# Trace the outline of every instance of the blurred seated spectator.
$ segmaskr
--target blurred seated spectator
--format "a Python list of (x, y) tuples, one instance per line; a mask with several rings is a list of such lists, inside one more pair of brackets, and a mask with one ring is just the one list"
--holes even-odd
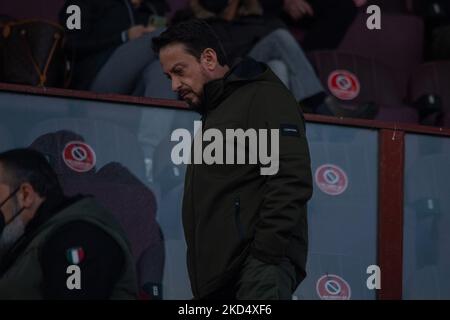
[[(164, 0), (72, 0), (66, 2), (60, 13), (60, 21), (62, 25), (66, 26), (67, 15), (66, 8), (71, 5), (78, 5), (81, 10), (81, 30), (66, 30), (68, 37), (68, 48), (74, 52), (75, 58), (72, 83), (72, 87), (78, 89), (90, 89), (96, 92), (110, 92), (119, 94), (150, 95), (160, 90), (154, 86), (163, 75), (158, 67), (159, 63), (150, 46), (152, 37), (156, 36), (163, 31), (166, 23), (165, 16), (170, 8)], [(147, 77), (156, 80), (149, 87), (146, 82)], [(154, 92), (146, 92), (147, 87)], [(146, 76), (149, 71), (151, 76)]]
[(260, 0), (263, 6), (270, 10), (265, 11), (267, 15), (281, 15), (290, 28), (299, 29), (305, 33), (302, 40), (302, 46), (305, 51), (317, 50), (336, 49), (343, 38), (348, 28), (353, 21), (357, 13), (357, 7), (365, 4), (365, 0), (341, 0), (337, 1), (323, 0)]

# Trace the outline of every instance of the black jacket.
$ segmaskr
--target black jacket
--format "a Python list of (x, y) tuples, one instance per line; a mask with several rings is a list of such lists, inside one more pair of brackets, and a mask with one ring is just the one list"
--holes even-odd
[[(92, 81), (100, 69), (117, 47), (123, 43), (121, 35), (123, 31), (127, 30), (134, 25), (147, 25), (149, 20), (150, 16), (155, 14), (164, 16), (169, 9), (165, 0), (145, 0), (139, 9), (134, 9), (128, 0), (71, 0), (66, 2), (60, 13), (60, 22), (65, 28), (68, 37), (67, 44), (68, 50), (75, 55), (74, 70), (72, 83), (72, 87), (79, 89), (88, 89)], [(67, 30), (66, 21), (69, 16), (66, 12), (67, 7), (71, 5), (76, 5), (80, 7), (81, 11), (81, 30)]]
[(294, 97), (268, 67), (248, 58), (239, 64), (222, 79), (210, 82), (204, 88), (204, 104), (200, 110), (203, 114), (203, 131), (212, 128), (218, 129), (225, 135), (225, 129), (280, 129), (279, 146), (279, 170), (277, 174), (264, 176), (260, 174), (260, 166), (256, 164), (211, 165), (201, 164), (188, 165), (186, 175), (183, 205), (183, 222), (188, 250), (187, 255), (188, 267), (193, 293), (196, 298), (203, 298), (213, 293), (234, 280), (243, 261), (249, 254), (270, 264), (277, 264), (285, 257), (289, 257), (296, 267), (299, 283), (306, 275), (305, 271), (308, 241), (306, 204), (312, 195), (312, 182), (309, 151), (305, 133), (303, 115)]

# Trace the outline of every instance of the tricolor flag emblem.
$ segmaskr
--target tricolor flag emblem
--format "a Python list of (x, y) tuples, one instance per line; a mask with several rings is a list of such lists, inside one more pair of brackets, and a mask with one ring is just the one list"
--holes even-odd
[(67, 258), (70, 264), (74, 265), (78, 265), (80, 263), (84, 260), (85, 254), (83, 248), (79, 247), (75, 248), (72, 248), (67, 250)]

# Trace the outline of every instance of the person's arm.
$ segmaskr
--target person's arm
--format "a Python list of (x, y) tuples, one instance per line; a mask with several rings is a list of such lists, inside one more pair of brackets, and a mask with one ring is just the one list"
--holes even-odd
[(267, 84), (257, 92), (254, 98), (250, 112), (249, 128), (262, 129), (279, 129), (279, 166), (277, 174), (266, 176), (264, 200), (260, 210), (259, 219), (255, 227), (255, 234), (250, 251), (254, 257), (267, 263), (278, 264), (281, 258), (285, 256), (292, 236), (292, 232), (299, 223), (303, 223), (307, 229), (306, 204), (312, 195), (312, 180), (309, 150), (304, 127), (304, 119), (299, 106), (288, 90), (280, 85), (274, 84)]
[[(54, 232), (46, 242), (40, 253), (40, 260), (43, 276), (43, 295), (45, 299), (106, 299), (110, 298), (113, 288), (125, 269), (125, 258), (122, 250), (115, 240), (100, 228), (88, 222), (70, 222)], [(67, 281), (70, 276), (67, 272), (67, 268), (74, 264), (80, 267), (81, 289), (74, 289), (70, 290), (67, 286)]]
[(213, 12), (209, 11), (206, 9), (201, 5), (199, 0), (190, 0), (189, 4), (193, 14), (197, 19), (207, 19), (216, 17), (216, 16)]
[(300, 19), (305, 16), (309, 15), (310, 16), (314, 16), (314, 11), (312, 7), (308, 2), (307, 0), (284, 0), (284, 10), (292, 19), (296, 20)]
[(222, 18), (227, 21), (231, 21), (234, 20), (237, 15), (238, 11), (241, 1), (239, 0), (229, 0), (229, 3), (222, 14)]

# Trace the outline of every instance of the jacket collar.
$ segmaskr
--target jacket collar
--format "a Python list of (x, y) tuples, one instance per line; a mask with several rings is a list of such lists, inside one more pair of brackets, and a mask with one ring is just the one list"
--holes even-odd
[(224, 77), (216, 80), (213, 80), (205, 84), (204, 89), (202, 103), (198, 110), (203, 116), (207, 115), (210, 111), (214, 109), (238, 88), (246, 83), (257, 80), (261, 75), (267, 71), (268, 67), (265, 65), (250, 58), (245, 58), (237, 60), (237, 61), (230, 70), (226, 73)]

